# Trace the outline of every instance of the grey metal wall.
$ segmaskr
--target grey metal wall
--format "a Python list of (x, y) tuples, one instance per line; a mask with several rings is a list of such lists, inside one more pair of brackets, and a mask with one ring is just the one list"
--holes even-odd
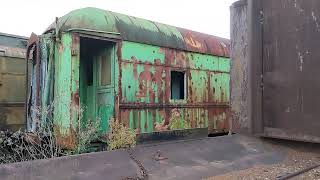
[(25, 110), (24, 106), (25, 96), (25, 87), (26, 89), (25, 80), (25, 66), (26, 68), (25, 59), (25, 51), (27, 40), (27, 38), (22, 37), (18, 36), (0, 33), (0, 130), (5, 130), (9, 129), (15, 131), (24, 128), (25, 124)]
[(247, 0), (236, 1), (230, 8), (230, 12), (231, 18), (230, 20), (231, 24), (231, 50), (232, 48), (231, 57), (231, 80), (230, 84), (231, 90), (231, 114), (232, 122), (231, 126), (233, 131), (248, 131), (250, 126), (249, 117), (249, 97), (248, 99), (249, 93), (249, 78), (248, 74), (249, 72), (248, 49), (248, 31)]
[[(318, 49), (320, 45), (320, 0), (248, 0), (246, 7), (239, 6), (240, 1), (236, 2), (231, 9), (231, 32), (232, 44), (231, 48), (232, 66), (231, 74), (232, 84), (232, 108), (234, 116), (234, 123), (240, 124), (240, 129), (263, 136), (313, 142), (320, 142), (320, 112), (318, 108), (320, 105), (320, 82), (318, 78), (320, 74), (318, 67), (320, 67), (320, 52)], [(242, 10), (246, 8), (246, 13)], [(245, 18), (247, 23), (243, 23)]]
[(262, 0), (264, 18), (263, 25), (263, 63), (264, 85), (263, 112), (264, 133), (268, 136), (280, 137), (285, 136), (290, 139), (320, 142), (320, 113), (319, 109), (320, 105), (320, 73), (319, 69), (320, 65), (320, 0)]

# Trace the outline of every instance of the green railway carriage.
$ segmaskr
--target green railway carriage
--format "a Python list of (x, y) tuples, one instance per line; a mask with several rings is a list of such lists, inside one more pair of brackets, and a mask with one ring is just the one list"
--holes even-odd
[[(177, 134), (181, 132), (201, 131), (207, 133), (228, 132), (228, 119), (230, 91), (229, 86), (230, 77), (229, 40), (159, 23), (95, 8), (85, 8), (76, 10), (60, 18), (48, 28), (44, 34), (39, 36), (32, 36), (29, 40), (28, 52), (35, 52), (31, 58), (33, 62), (32, 75), (32, 86), (29, 93), (28, 110), (28, 130), (35, 130), (49, 119), (53, 120), (58, 137), (68, 146), (73, 147), (77, 131), (86, 125), (89, 120), (99, 121), (101, 133), (107, 133), (109, 121), (115, 118), (136, 131), (141, 138), (147, 135), (164, 134), (170, 132)], [(47, 107), (53, 104), (52, 118), (48, 118), (48, 114), (32, 112), (35, 107)]]

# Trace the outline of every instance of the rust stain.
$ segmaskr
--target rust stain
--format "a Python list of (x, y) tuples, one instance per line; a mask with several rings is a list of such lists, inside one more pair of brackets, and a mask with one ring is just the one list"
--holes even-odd
[(133, 56), (132, 55), (131, 59), (133, 62), (133, 76), (136, 81), (138, 79), (138, 75), (137, 70), (138, 60)]
[[(163, 48), (159, 48), (159, 52), (164, 55), (164, 60), (162, 63), (160, 59), (154, 59), (152, 64), (149, 59), (144, 63), (145, 59), (138, 60), (136, 56), (131, 56), (131, 60), (122, 60), (124, 65), (132, 63), (133, 67), (133, 77), (137, 82), (137, 89), (135, 93), (136, 102), (130, 102), (122, 101), (120, 105), (121, 111), (121, 119), (128, 124), (127, 119), (133, 118), (133, 126), (137, 133), (145, 132), (149, 130), (160, 131), (170, 130), (170, 126), (179, 127), (179, 123), (172, 125), (172, 119), (177, 118), (183, 119), (186, 128), (202, 128), (208, 125), (211, 132), (218, 131), (224, 131), (228, 126), (228, 117), (225, 115), (229, 108), (227, 96), (219, 86), (217, 80), (222, 72), (217, 72), (213, 70), (202, 71), (205, 67), (204, 63), (209, 63), (206, 58), (199, 68), (191, 70), (191, 58), (193, 64), (196, 60), (193, 54), (189, 55), (185, 52), (178, 50)], [(181, 103), (175, 103), (171, 102), (171, 72), (172, 70), (185, 72), (187, 84), (187, 98), (185, 102)], [(201, 81), (201, 86), (197, 85), (198, 81)], [(133, 113), (133, 117), (129, 117), (129, 113)], [(126, 100), (126, 97), (122, 97), (122, 100)], [(219, 95), (215, 97), (217, 91)], [(214, 87), (219, 88), (220, 92)], [(179, 110), (178, 114), (175, 110)], [(147, 126), (153, 126), (152, 128)], [(179, 114), (179, 116), (174, 115)]]
[(78, 108), (79, 104), (79, 93), (78, 92), (80, 91), (76, 90), (75, 92), (72, 92), (72, 104), (77, 106)]
[(219, 56), (228, 57), (230, 56), (230, 44), (229, 40), (228, 40), (210, 35), (192, 31), (180, 28), (178, 28), (179, 30), (182, 34), (184, 38), (187, 48), (188, 49), (192, 51), (199, 52), (205, 52)]
[(71, 127), (68, 129), (68, 133), (67, 135), (63, 135), (60, 130), (61, 127), (60, 127), (56, 125), (55, 124), (54, 129), (56, 140), (58, 145), (64, 149), (71, 150), (75, 149), (77, 146), (77, 135), (76, 131), (72, 128)]
[[(122, 76), (122, 70), (121, 72), (122, 66), (122, 62), (121, 64), (122, 56), (122, 43), (121, 41), (117, 43), (116, 51), (118, 63), (119, 71), (118, 85), (118, 89), (117, 90), (118, 94), (116, 94), (115, 103), (115, 115), (116, 117), (120, 117), (120, 101), (122, 101), (122, 88), (121, 90), (122, 84), (122, 80), (121, 82)], [(121, 119), (120, 120), (121, 122)]]
[(204, 49), (203, 46), (203, 44), (198, 41), (198, 40), (194, 38), (192, 33), (188, 32), (185, 34), (185, 35), (184, 39), (187, 45), (197, 49)]
[(129, 127), (129, 123), (130, 117), (129, 119), (130, 110), (125, 109), (127, 110), (122, 110), (120, 116), (121, 114), (121, 119), (123, 124), (127, 127)]
[(163, 82), (165, 81), (164, 78), (164, 72), (165, 74), (163, 66), (161, 66), (161, 63), (159, 59), (155, 59), (154, 61), (155, 65), (155, 73), (153, 79), (154, 82), (156, 83), (157, 87), (158, 101), (161, 103), (165, 102), (164, 101), (164, 94), (162, 90)]

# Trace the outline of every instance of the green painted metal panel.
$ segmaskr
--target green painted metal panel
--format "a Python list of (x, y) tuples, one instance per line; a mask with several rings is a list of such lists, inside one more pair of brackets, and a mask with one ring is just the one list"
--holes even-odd
[(189, 81), (187, 82), (190, 88), (189, 94), (189, 101), (194, 102), (208, 102), (209, 97), (208, 84), (207, 85), (208, 79), (208, 75), (206, 71), (196, 70), (190, 70), (190, 72), (189, 76), (191, 76), (192, 77), (188, 78)]
[(221, 77), (221, 85), (223, 93), (221, 98), (221, 102), (225, 103), (229, 103), (230, 101), (230, 74), (228, 73), (222, 73), (220, 79)]
[(74, 65), (72, 63), (71, 53), (72, 35), (66, 33), (61, 35), (61, 42), (56, 44), (55, 57), (55, 79), (54, 100), (55, 98), (54, 107), (54, 124), (58, 127), (61, 134), (67, 136), (71, 134), (70, 129), (75, 129), (77, 123), (72, 122), (72, 105), (71, 101), (73, 92), (75, 87), (75, 83), (71, 81), (75, 80), (72, 75), (77, 73), (71, 71), (77, 71), (77, 69), (72, 69)]
[(230, 70), (230, 59), (228, 58), (223, 57), (219, 57), (219, 70), (223, 72), (228, 72), (229, 74)]
[[(190, 60), (190, 68), (195, 69), (203, 70), (214, 71), (218, 71), (219, 69), (219, 57), (215, 56), (202, 54), (196, 53), (188, 53), (188, 57)], [(228, 72), (227, 70), (226, 72)]]
[(165, 54), (160, 49), (160, 47), (137, 43), (125, 41), (122, 44), (122, 60), (129, 60), (130, 62), (139, 61), (146, 63), (144, 62), (154, 63), (155, 60), (159, 60), (161, 64), (164, 64)]
[[(95, 74), (96, 78), (94, 78), (96, 85), (96, 94), (97, 104), (96, 106), (97, 118), (100, 122), (100, 133), (104, 133), (108, 132), (109, 128), (109, 120), (114, 117), (115, 98), (114, 93), (114, 72), (115, 74), (114, 67), (115, 47), (112, 45), (101, 48), (101, 50), (94, 55), (94, 59), (95, 63), (94, 64), (96, 68)], [(103, 64), (110, 67), (103, 68)], [(104, 80), (111, 80), (108, 82)]]
[[(120, 108), (121, 120), (126, 123), (130, 128), (134, 129), (139, 133), (147, 133), (166, 130), (198, 128), (209, 128), (214, 131), (220, 128), (220, 130), (226, 130), (227, 126), (227, 118), (226, 116), (230, 97), (229, 88), (230, 77), (229, 73), (230, 69), (230, 60), (226, 58), (190, 52), (187, 52), (137, 43), (124, 41), (122, 44), (122, 58), (120, 62), (121, 66), (121, 76), (119, 80), (121, 83), (121, 93), (122, 95), (120, 103), (126, 109)], [(167, 90), (171, 88), (170, 81), (170, 73), (172, 70), (185, 72), (186, 84), (186, 100), (171, 100)], [(194, 104), (195, 107), (185, 108), (178, 106), (186, 106)], [(161, 106), (171, 106), (165, 109)], [(141, 108), (135, 108), (135, 106), (141, 106)], [(198, 107), (197, 104), (203, 104)]]
[(72, 94), (71, 101), (71, 121), (70, 126), (73, 131), (78, 132), (79, 129), (81, 124), (79, 115), (82, 112), (79, 99), (79, 80), (80, 74), (79, 76), (80, 70), (80, 37), (76, 34), (71, 34), (71, 46), (70, 44), (71, 53), (68, 55), (71, 56), (71, 96)]

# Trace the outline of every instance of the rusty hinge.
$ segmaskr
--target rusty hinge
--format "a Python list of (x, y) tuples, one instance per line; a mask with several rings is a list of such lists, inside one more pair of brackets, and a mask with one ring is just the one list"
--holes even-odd
[(73, 56), (77, 56), (78, 54), (78, 50), (76, 48), (72, 48), (71, 51), (71, 55)]
[(77, 56), (79, 54), (80, 38), (78, 34), (73, 34), (72, 38), (71, 53), (72, 56)]

